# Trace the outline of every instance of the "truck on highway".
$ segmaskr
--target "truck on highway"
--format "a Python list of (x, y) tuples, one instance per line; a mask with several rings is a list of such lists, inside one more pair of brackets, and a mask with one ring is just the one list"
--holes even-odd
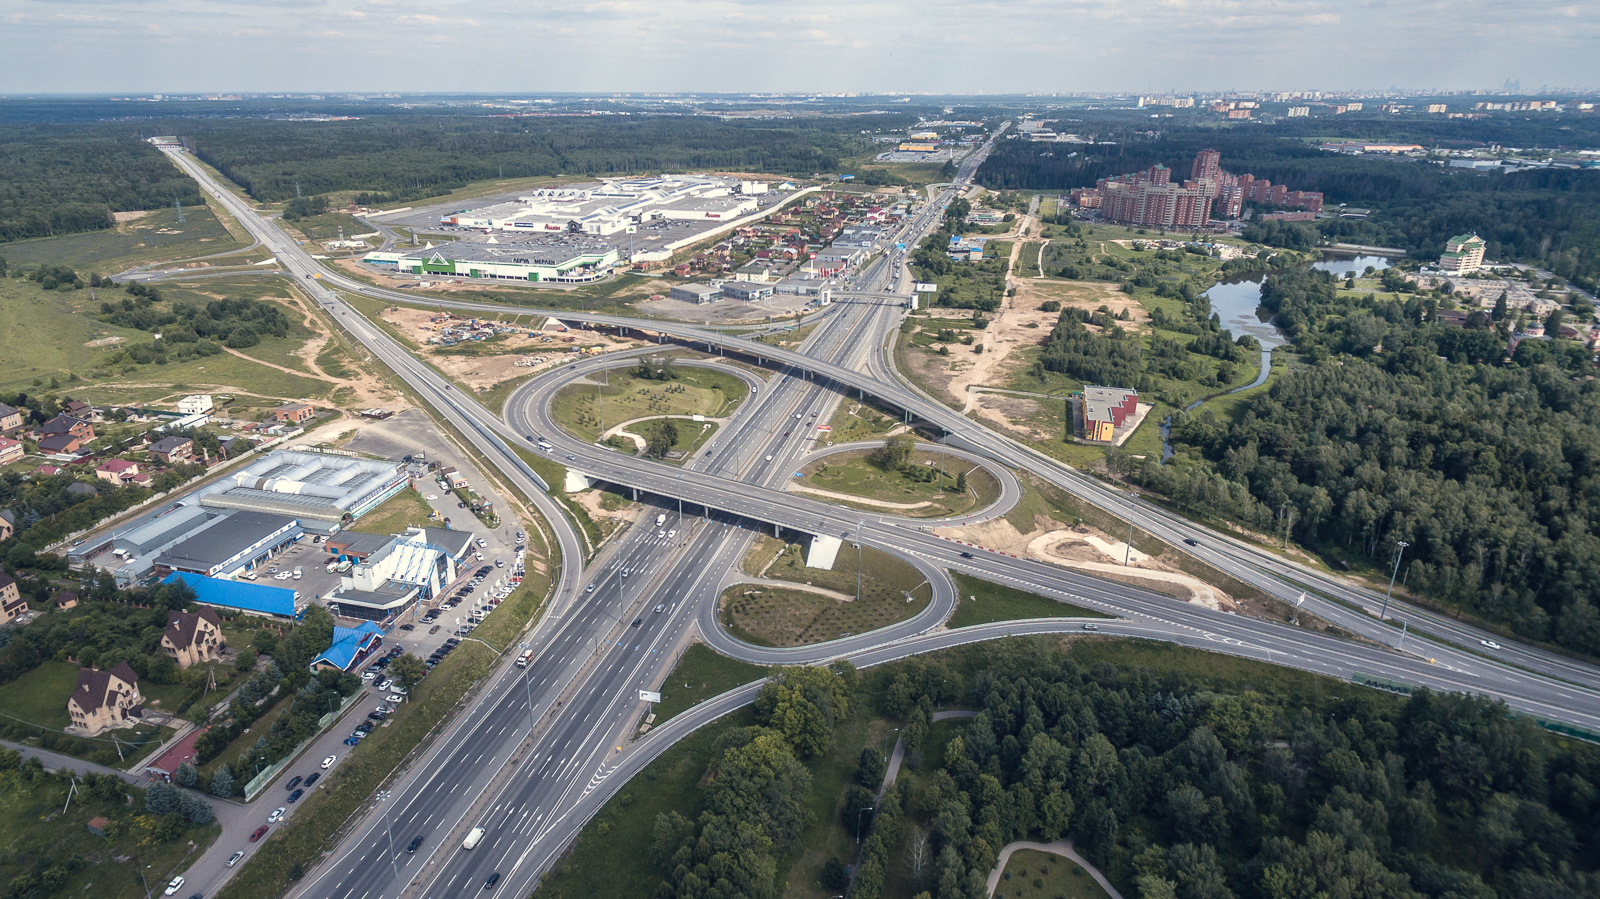
[(535, 650), (529, 649), (523, 652), (516, 661), (516, 666), (520, 668), (526, 668), (531, 661)]
[(658, 514), (656, 521), (657, 527), (660, 528), (665, 522), (667, 517), (664, 513), (662, 514)]
[(485, 834), (485, 829), (481, 827), (476, 827), (469, 832), (462, 844), (462, 850), (471, 850), (479, 843)]

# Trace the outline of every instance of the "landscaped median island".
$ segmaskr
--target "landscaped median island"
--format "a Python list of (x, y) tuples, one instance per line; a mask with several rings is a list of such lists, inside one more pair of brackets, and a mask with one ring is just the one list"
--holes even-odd
[(693, 418), (720, 419), (730, 415), (749, 393), (744, 381), (731, 373), (706, 366), (678, 364), (674, 355), (647, 358), (638, 365), (587, 376), (590, 383), (573, 383), (556, 392), (551, 404), (552, 417), (576, 437), (591, 442), (613, 434), (623, 440), (632, 440), (645, 451), (658, 424), (647, 420), (671, 417), (678, 434), (666, 449), (669, 454), (677, 447), (692, 445), (707, 422), (696, 422)]
[(1114, 616), (959, 573), (953, 573), (959, 598), (957, 607), (946, 623), (952, 629), (1001, 621), (1054, 617), (1110, 618)]
[(999, 482), (987, 469), (963, 458), (923, 448), (911, 435), (892, 436), (882, 448), (843, 450), (807, 463), (801, 470), (802, 477), (789, 484), (792, 491), (822, 495), (830, 501), (883, 514), (920, 518), (939, 518), (965, 514), (992, 504), (1001, 494)]
[(764, 538), (746, 559), (751, 572), (762, 580), (728, 586), (719, 601), (721, 621), (736, 638), (764, 646), (793, 646), (817, 643), (874, 630), (911, 618), (926, 608), (932, 597), (932, 588), (917, 570), (897, 557), (869, 547), (861, 548), (858, 599), (857, 552), (848, 542), (838, 550), (832, 569), (806, 567), (806, 555), (800, 545), (786, 545), (772, 538)]

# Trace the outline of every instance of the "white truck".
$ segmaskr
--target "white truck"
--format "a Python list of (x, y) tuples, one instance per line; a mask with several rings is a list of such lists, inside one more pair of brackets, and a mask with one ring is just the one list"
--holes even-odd
[(667, 518), (667, 515), (663, 513), (664, 514), (658, 514), (656, 521), (656, 526), (659, 528), (663, 526)]
[(481, 827), (476, 827), (469, 832), (462, 844), (462, 850), (471, 850), (479, 843), (485, 834), (485, 829)]

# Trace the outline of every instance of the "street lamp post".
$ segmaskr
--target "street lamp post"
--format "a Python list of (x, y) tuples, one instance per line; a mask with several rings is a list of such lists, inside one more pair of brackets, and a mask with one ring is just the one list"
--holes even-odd
[(1385, 620), (1387, 608), (1392, 594), (1392, 588), (1404, 550), (1410, 544), (1405, 541), (1397, 541), (1398, 549), (1394, 566), (1380, 615), (1380, 621)]
[(862, 546), (859, 535), (861, 529), (864, 524), (864, 520), (858, 520), (855, 542), (858, 553), (857, 578), (856, 600), (859, 604), (861, 598), (862, 580)]
[(376, 796), (377, 800), (383, 807), (386, 830), (389, 846), (389, 855), (394, 876), (398, 879), (398, 870), (394, 847), (387, 800), (390, 795), (389, 791), (380, 791)]

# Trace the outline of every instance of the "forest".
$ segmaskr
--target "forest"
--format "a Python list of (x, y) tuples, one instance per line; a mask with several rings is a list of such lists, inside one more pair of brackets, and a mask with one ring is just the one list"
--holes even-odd
[(0, 144), (0, 167), (7, 173), (0, 180), (0, 243), (113, 227), (113, 212), (160, 208), (178, 202), (190, 206), (203, 204), (197, 185), (127, 126), (21, 124), (8, 126)]
[(806, 176), (838, 169), (850, 158), (872, 149), (856, 132), (863, 128), (892, 127), (908, 115), (786, 120), (780, 125), (696, 116), (493, 118), (480, 116), (382, 117), (346, 122), (316, 123), (259, 121), (188, 122), (181, 134), (195, 154), (244, 187), (255, 199), (272, 202), (339, 191), (365, 191), (369, 203), (378, 204), (439, 195), (477, 180), (564, 175), (575, 179), (607, 173), (737, 170)]
[[(657, 899), (775, 897), (796, 835), (808, 823), (805, 793), (828, 774), (815, 766), (832, 723), (864, 705), (898, 725), (907, 758), (893, 787), (874, 799), (885, 769), (878, 749), (866, 748), (835, 804), (836, 827), (864, 827), (852, 877), (840, 858), (821, 868), (821, 886), (857, 899), (912, 895), (920, 899), (981, 899), (999, 851), (1012, 841), (1070, 839), (1126, 896), (1142, 899), (1576, 899), (1600, 892), (1600, 750), (1555, 736), (1499, 704), (1461, 695), (1419, 691), (1405, 698), (1352, 687), (1328, 691), (1192, 673), (1077, 659), (1055, 642), (1017, 641), (910, 659), (860, 676), (850, 669), (784, 669), (755, 709), (753, 726), (730, 726), (716, 740), (696, 807), (662, 813), (656, 821), (651, 862), (660, 879)], [(970, 722), (936, 742), (930, 725), (935, 708), (977, 710)]]
[(1109, 136), (1115, 144), (1083, 145), (1068, 153), (1057, 145), (1018, 141), (1001, 142), (978, 171), (978, 182), (993, 189), (1060, 190), (1093, 185), (1100, 178), (1138, 171), (1158, 163), (1170, 167), (1177, 178), (1186, 177), (1196, 152), (1207, 147), (1220, 151), (1224, 171), (1252, 174), (1296, 190), (1324, 192), (1328, 204), (1349, 204), (1373, 209), (1366, 219), (1333, 219), (1316, 226), (1325, 240), (1404, 248), (1420, 259), (1437, 258), (1450, 236), (1474, 231), (1487, 241), (1487, 258), (1534, 262), (1590, 290), (1600, 284), (1600, 171), (1558, 169), (1493, 175), (1448, 170), (1424, 161), (1350, 156), (1321, 151), (1312, 143), (1280, 135), (1279, 125), (1270, 130), (1228, 131), (1195, 128), (1156, 132), (1120, 132)]
[(1231, 518), (1264, 530), (1280, 529), (1278, 514), (1289, 514), (1292, 536), (1310, 548), (1359, 556), (1385, 571), (1392, 565), (1397, 541), (1407, 542), (1401, 584), (1422, 595), (1510, 627), (1527, 638), (1554, 641), (1579, 653), (1600, 654), (1600, 616), (1595, 585), (1600, 579), (1600, 390), (1589, 354), (1577, 342), (1524, 340), (1509, 361), (1494, 313), (1478, 315), (1475, 327), (1455, 327), (1430, 321), (1438, 297), (1342, 294), (1324, 272), (1275, 272), (1264, 284), (1263, 301), (1310, 365), (1287, 373), (1228, 420), (1203, 411), (1175, 416), (1172, 433), (1180, 464), (1141, 466), (1135, 478), (1198, 512)]

